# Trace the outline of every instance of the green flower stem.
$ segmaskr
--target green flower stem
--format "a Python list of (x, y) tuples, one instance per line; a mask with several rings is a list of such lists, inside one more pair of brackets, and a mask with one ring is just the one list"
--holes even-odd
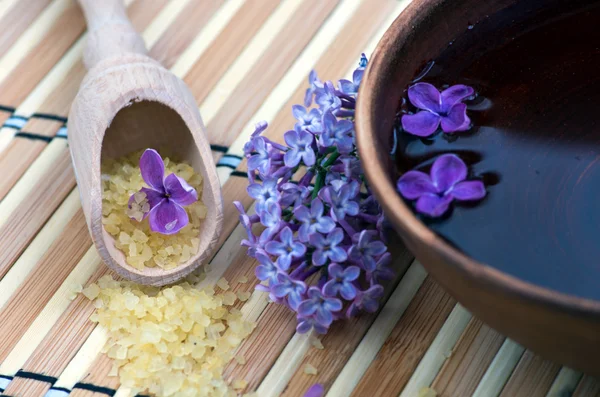
[(326, 162), (324, 163), (322, 167), (325, 168), (329, 167), (330, 166), (340, 157), (340, 153), (336, 151), (328, 157)]
[(318, 198), (317, 197), (317, 196), (324, 184), (326, 175), (326, 170), (322, 170), (318, 172), (317, 177), (312, 194), (312, 199)]

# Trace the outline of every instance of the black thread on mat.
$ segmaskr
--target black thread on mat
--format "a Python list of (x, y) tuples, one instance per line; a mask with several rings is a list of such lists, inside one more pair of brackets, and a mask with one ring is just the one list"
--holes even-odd
[[(224, 167), (229, 168), (233, 170), (234, 170), (238, 167), (235, 165), (222, 163), (218, 163), (217, 162), (216, 167)], [(246, 176), (245, 173), (244, 175)]]
[(112, 397), (116, 394), (116, 390), (106, 387), (97, 386), (92, 384), (86, 383), (81, 383), (81, 382), (76, 384), (73, 388), (73, 390), (75, 389), (79, 389), (86, 390), (107, 395)]
[(226, 146), (221, 145), (211, 144), (210, 147), (212, 151), (221, 152), (226, 153), (229, 148)]
[(0, 378), (6, 379), (10, 381), (12, 381), (14, 377), (13, 376), (5, 375), (0, 375)]
[(22, 378), (35, 380), (46, 383), (54, 384), (57, 380), (57, 378), (55, 377), (45, 375), (26, 371), (20, 370), (15, 374), (15, 378)]
[(233, 176), (247, 178), (247, 173), (245, 172), (235, 170), (229, 175)]
[(16, 109), (13, 107), (2, 105), (0, 105), (0, 111), (9, 112), (9, 113), (13, 113)]
[(45, 119), (57, 121), (64, 123), (68, 122), (67, 121), (67, 118), (62, 116), (52, 114), (42, 113), (35, 113), (30, 117), (35, 118)]
[(15, 119), (19, 119), (24, 121), (28, 121), (29, 119), (28, 117), (17, 115), (13, 115), (9, 118)]
[(51, 137), (39, 134), (21, 131), (17, 133), (16, 132), (15, 137), (17, 137), (24, 138), (34, 140), (41, 140), (46, 142), (50, 142), (53, 138), (54, 137)]
[(51, 390), (61, 391), (63, 392), (70, 393), (71, 391), (70, 389), (62, 387), (51, 387)]

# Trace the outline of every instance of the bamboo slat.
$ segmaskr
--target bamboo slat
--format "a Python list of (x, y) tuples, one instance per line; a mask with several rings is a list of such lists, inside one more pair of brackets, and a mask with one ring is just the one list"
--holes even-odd
[(520, 395), (532, 397), (545, 396), (549, 390), (554, 380), (560, 369), (560, 365), (548, 361), (543, 359), (529, 351), (525, 351), (514, 371), (504, 388), (500, 396), (503, 397), (511, 397), (516, 395)]
[(572, 395), (576, 388), (583, 375), (579, 372), (563, 366), (558, 374), (546, 396), (547, 397), (559, 397), (563, 396)]
[(479, 384), (472, 397), (497, 397), (501, 392), (524, 352), (524, 348), (509, 339), (506, 339), (496, 355)]
[(573, 397), (596, 397), (600, 396), (600, 379), (594, 378), (590, 376), (585, 375), (580, 381), (578, 385), (573, 394)]
[(2, 9), (4, 14), (0, 20), (0, 24), (3, 28), (0, 38), (0, 54), (4, 54), (8, 49), (18, 38), (39, 14), (44, 10), (51, 0), (24, 0), (7, 5), (11, 8)]
[(383, 345), (377, 355), (352, 393), (353, 396), (361, 396), (367, 393), (377, 395), (399, 395), (409, 378), (455, 305), (455, 301), (451, 298), (431, 279), (427, 278)]
[(482, 377), (501, 346), (505, 338), (487, 326), (477, 319), (472, 319), (453, 351), (449, 352), (449, 358), (433, 383), (432, 388), (441, 396), (472, 395)]

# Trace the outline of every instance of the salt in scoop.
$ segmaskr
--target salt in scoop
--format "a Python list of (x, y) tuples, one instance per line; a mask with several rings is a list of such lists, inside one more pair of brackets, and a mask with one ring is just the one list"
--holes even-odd
[[(68, 141), (84, 214), (94, 243), (103, 261), (119, 275), (136, 283), (158, 286), (173, 283), (189, 274), (207, 260), (217, 243), (222, 227), (223, 207), (220, 187), (212, 155), (198, 108), (194, 98), (184, 82), (148, 56), (145, 44), (128, 19), (122, 0), (79, 0), (88, 26), (88, 35), (84, 58), (84, 64), (88, 70), (70, 110), (68, 121)], [(127, 264), (123, 253), (115, 247), (113, 237), (105, 231), (102, 222), (101, 160), (107, 158), (117, 158), (145, 148), (167, 148), (170, 153), (187, 162), (203, 177), (204, 183), (201, 200), (209, 209), (199, 233), (200, 244), (197, 253), (174, 269), (167, 270), (157, 267), (139, 270)]]

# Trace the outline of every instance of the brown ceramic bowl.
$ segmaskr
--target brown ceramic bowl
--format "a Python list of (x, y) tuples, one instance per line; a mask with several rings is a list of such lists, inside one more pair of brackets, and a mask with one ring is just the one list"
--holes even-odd
[(594, 375), (600, 375), (600, 301), (560, 292), (528, 282), (468, 257), (441, 238), (419, 220), (396, 192), (395, 183), (399, 174), (394, 163), (388, 154), (392, 145), (393, 124), (399, 101), (404, 95), (404, 90), (428, 61), (435, 59), (448, 46), (448, 42), (465, 31), (466, 26), (477, 23), (517, 3), (546, 3), (536, 0), (413, 0), (412, 4), (399, 16), (380, 42), (370, 61), (360, 89), (356, 116), (358, 148), (369, 183), (390, 221), (407, 246), (428, 271), (447, 291), (476, 316), (503, 334), (544, 357)]

